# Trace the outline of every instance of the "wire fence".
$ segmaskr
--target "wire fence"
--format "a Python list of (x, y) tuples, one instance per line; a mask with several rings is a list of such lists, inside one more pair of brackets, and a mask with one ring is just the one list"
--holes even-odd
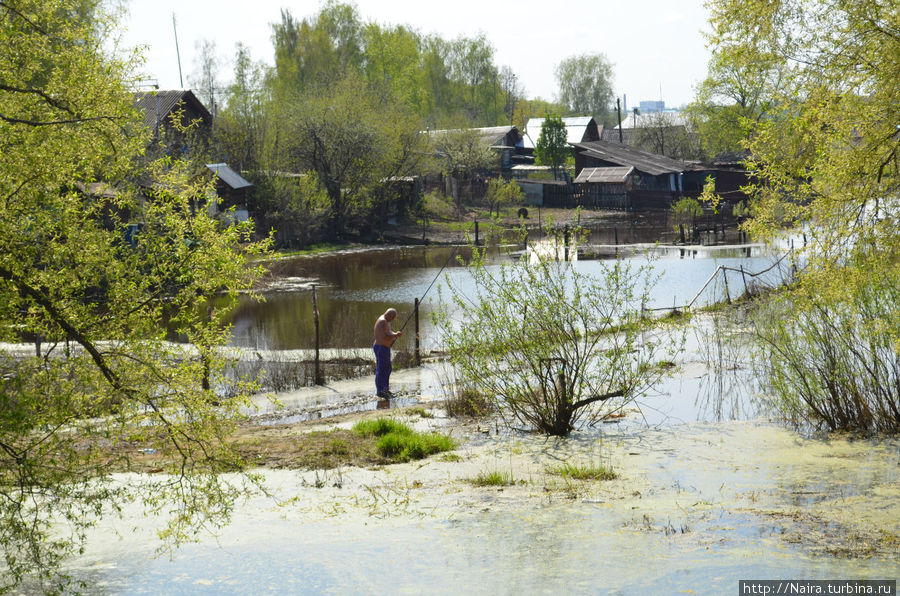
[[(729, 305), (732, 301), (732, 293), (728, 279), (728, 272), (740, 275), (743, 288), (743, 295), (749, 296), (764, 289), (771, 289), (791, 283), (796, 278), (798, 271), (793, 249), (793, 247), (768, 267), (759, 271), (753, 272), (745, 270), (742, 264), (738, 268), (721, 265), (716, 268), (693, 298), (685, 304), (651, 308), (642, 307), (643, 312), (690, 310), (711, 284), (721, 277), (724, 288), (725, 300)], [(777, 283), (772, 283), (764, 277), (776, 268), (782, 273)], [(787, 273), (782, 268), (782, 263), (788, 259), (791, 267)]]

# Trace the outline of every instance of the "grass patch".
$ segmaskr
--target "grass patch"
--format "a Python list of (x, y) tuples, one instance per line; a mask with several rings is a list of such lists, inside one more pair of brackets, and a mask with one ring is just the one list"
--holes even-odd
[(549, 472), (562, 477), (579, 480), (611, 480), (619, 477), (611, 468), (601, 465), (575, 465), (568, 462), (564, 464), (550, 469)]
[(415, 407), (408, 410), (408, 414), (413, 415), (417, 415), (424, 419), (430, 419), (434, 418), (434, 414), (430, 411), (426, 410), (422, 407)]
[(475, 477), (468, 480), (473, 485), (482, 487), (495, 486), (513, 486), (516, 482), (511, 473), (508, 472), (492, 471), (490, 472), (481, 472)]
[(404, 462), (412, 460), (422, 459), (433, 454), (449, 451), (455, 448), (456, 444), (450, 437), (437, 433), (420, 433), (413, 430), (408, 426), (396, 420), (388, 418), (361, 421), (352, 428), (354, 432), (363, 436), (377, 437), (376, 448), (381, 455), (393, 461)]

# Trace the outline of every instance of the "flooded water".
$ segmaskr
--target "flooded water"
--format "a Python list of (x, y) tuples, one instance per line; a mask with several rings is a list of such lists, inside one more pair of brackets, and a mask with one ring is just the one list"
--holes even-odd
[[(439, 290), (450, 282), (464, 290), (472, 287), (469, 275), (455, 257), (470, 257), (469, 248), (441, 246), (373, 249), (280, 260), (272, 266), (273, 275), (262, 303), (243, 299), (233, 314), (232, 345), (263, 350), (309, 349), (314, 347), (314, 323), (311, 286), (315, 283), (320, 317), (320, 345), (324, 348), (354, 348), (370, 346), (374, 320), (390, 306), (400, 311), (395, 329), (409, 321), (397, 348), (412, 347), (415, 324), (410, 317), (415, 299), (425, 296), (420, 309), (420, 336), (423, 349), (436, 348), (439, 342), (429, 316), (439, 299)], [(698, 246), (683, 248), (653, 245), (623, 246), (590, 244), (582, 246), (576, 267), (582, 272), (597, 274), (606, 261), (617, 258), (628, 260), (636, 265), (651, 262), (658, 277), (647, 308), (664, 308), (684, 305), (694, 298), (717, 267), (743, 268), (749, 273), (769, 268), (781, 253), (760, 245)], [(724, 299), (726, 288), (720, 275), (697, 300), (699, 306)], [(730, 296), (738, 296), (753, 279), (730, 271), (728, 278)], [(489, 254), (489, 264), (493, 267), (518, 256), (506, 249), (493, 249)], [(787, 263), (766, 274), (765, 281), (776, 284), (789, 273)]]
[[(269, 496), (257, 495), (237, 505), (232, 524), (164, 558), (153, 555), (160, 518), (145, 518), (137, 507), (126, 508), (123, 520), (103, 520), (91, 531), (86, 552), (68, 568), (94, 594), (177, 594), (490, 593), (735, 594), (740, 579), (893, 579), (900, 575), (900, 443), (896, 439), (810, 438), (767, 420), (739, 326), (724, 328), (713, 315), (694, 320), (675, 373), (648, 395), (641, 396), (622, 421), (579, 428), (568, 438), (551, 438), (504, 428), (491, 421), (467, 423), (446, 418), (438, 407), (428, 418), (399, 409), (389, 412), (419, 429), (447, 432), (461, 443), (454, 461), (439, 458), (372, 469), (264, 470)], [(401, 310), (400, 320), (448, 260), (453, 248), (388, 248), (286, 260), (278, 263), (276, 286), (262, 305), (244, 303), (235, 314), (234, 344), (271, 349), (309, 348), (312, 325), (310, 283), (316, 283), (325, 338), (334, 348), (368, 344), (372, 320), (390, 305)], [(772, 264), (775, 254), (756, 246), (669, 248), (644, 246), (637, 253), (619, 246), (618, 257), (642, 261), (652, 256), (660, 276), (651, 308), (688, 302), (720, 264), (757, 271)], [(283, 424), (375, 409), (371, 376), (280, 394), (281, 410), (263, 408), (261, 422)], [(425, 405), (442, 398), (447, 372), (440, 363), (394, 372), (392, 386), (402, 397), (390, 406)], [(567, 481), (551, 473), (551, 466), (569, 462), (610, 465), (620, 477), (604, 482)], [(592, 245), (593, 258), (579, 260), (577, 266), (588, 273), (616, 254), (616, 245)], [(508, 473), (516, 482), (506, 487), (476, 487), (469, 481), (482, 472)], [(465, 284), (465, 270), (452, 262), (442, 274)], [(712, 284), (704, 301), (716, 300), (725, 287)], [(496, 251), (492, 264), (509, 258)], [(739, 276), (729, 279), (732, 289), (742, 283)], [(426, 339), (433, 332), (422, 315)]]
[[(138, 509), (126, 510), (123, 521), (103, 520), (89, 538), (87, 551), (69, 569), (89, 586), (88, 594), (185, 594), (484, 593), (735, 594), (740, 579), (893, 579), (900, 575), (900, 443), (897, 439), (809, 438), (765, 420), (740, 330), (708, 315), (694, 320), (675, 374), (662, 382), (654, 394), (642, 396), (623, 421), (580, 428), (564, 439), (506, 429), (490, 421), (468, 423), (444, 417), (439, 408), (428, 418), (396, 409), (390, 412), (418, 429), (448, 432), (460, 442), (454, 462), (435, 456), (423, 461), (371, 469), (264, 470), (269, 496), (257, 495), (238, 505), (231, 525), (166, 557), (154, 556), (154, 532), (161, 519), (144, 517)], [(371, 376), (279, 395), (286, 412), (270, 410), (263, 420), (282, 423), (377, 408), (371, 397)], [(406, 406), (442, 399), (440, 363), (419, 368), (398, 371), (391, 380)], [(564, 480), (549, 471), (563, 463), (609, 465), (620, 477), (603, 483)], [(511, 475), (511, 487), (475, 487), (469, 480), (492, 470)], [(287, 419), (294, 410), (314, 413), (306, 418)], [(320, 426), (349, 426), (353, 421)]]
[[(897, 441), (804, 440), (789, 431), (754, 421), (712, 425), (693, 424), (658, 430), (581, 432), (568, 439), (484, 436), (458, 452), (464, 461), (449, 463), (438, 460), (393, 466), (388, 473), (369, 470), (333, 471), (314, 489), (312, 473), (267, 471), (268, 484), (280, 501), (259, 497), (239, 507), (234, 524), (213, 537), (183, 548), (172, 559), (152, 557), (147, 528), (122, 523), (118, 540), (95, 541), (76, 566), (78, 576), (87, 579), (93, 594), (158, 594), (492, 593), (735, 594), (739, 579), (894, 579), (900, 572), (897, 551), (878, 543), (882, 535), (894, 541), (900, 528), (900, 472)], [(593, 460), (601, 456), (621, 474), (619, 480), (568, 486), (545, 471), (552, 462)], [(519, 482), (504, 488), (475, 488), (465, 481), (484, 469), (508, 471)]]

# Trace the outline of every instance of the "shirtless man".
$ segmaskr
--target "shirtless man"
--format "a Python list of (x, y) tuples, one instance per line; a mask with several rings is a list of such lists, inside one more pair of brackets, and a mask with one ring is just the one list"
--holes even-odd
[(392, 370), (391, 361), (391, 347), (397, 337), (402, 336), (402, 331), (394, 332), (391, 328), (391, 322), (397, 317), (397, 311), (393, 308), (388, 308), (376, 321), (374, 327), (375, 341), (373, 347), (376, 359), (376, 371), (375, 378), (377, 397), (382, 398), (389, 398), (394, 396), (389, 390), (389, 378)]

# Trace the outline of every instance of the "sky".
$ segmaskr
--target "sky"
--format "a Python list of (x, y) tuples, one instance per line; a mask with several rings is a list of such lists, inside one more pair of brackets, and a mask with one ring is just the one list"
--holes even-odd
[[(564, 58), (582, 54), (603, 53), (613, 64), (615, 95), (624, 96), (629, 109), (642, 100), (664, 100), (667, 108), (680, 106), (692, 101), (694, 87), (705, 77), (709, 54), (700, 30), (705, 30), (708, 13), (701, 0), (556, 0), (454, 0), (435, 2), (428, 0), (360, 0), (355, 3), (363, 20), (393, 25), (406, 24), (425, 34), (435, 33), (447, 39), (484, 33), (495, 49), (495, 65), (510, 65), (529, 98), (554, 99), (558, 92), (553, 68)], [(213, 40), (223, 62), (220, 73), (224, 83), (230, 78), (235, 45), (239, 40), (249, 47), (254, 60), (273, 63), (271, 24), (280, 20), (280, 8), (288, 8), (297, 20), (317, 13), (322, 3), (315, 0), (130, 0), (121, 40), (128, 46), (145, 45), (145, 78), (157, 79), (160, 89), (180, 88), (179, 73), (172, 19), (175, 13), (184, 86), (190, 88), (189, 79), (197, 72), (198, 40)]]

